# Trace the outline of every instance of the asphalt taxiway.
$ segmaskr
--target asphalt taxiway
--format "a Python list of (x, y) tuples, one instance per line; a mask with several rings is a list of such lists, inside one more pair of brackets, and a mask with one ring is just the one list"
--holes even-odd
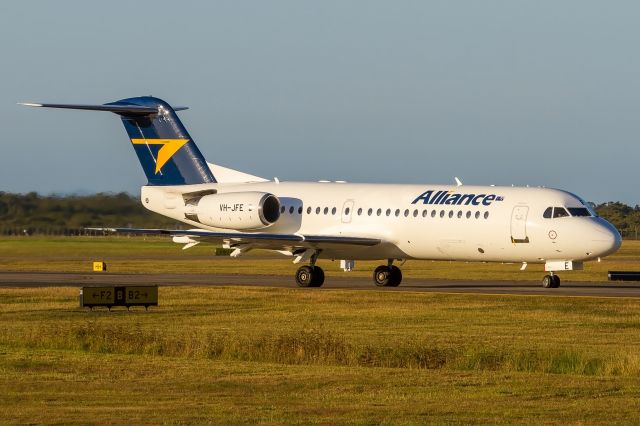
[[(388, 291), (492, 294), (525, 295), (613, 297), (627, 297), (640, 298), (640, 282), (580, 282), (564, 281), (559, 289), (544, 289), (539, 282), (527, 281), (464, 281), (415, 279), (405, 278), (398, 288), (383, 288), (375, 286), (371, 278), (350, 276), (333, 277), (328, 276), (322, 289), (377, 290)], [(155, 274), (99, 273), (75, 273), (27, 272), (0, 272), (0, 287), (63, 287), (149, 285), (170, 286), (255, 286), (289, 288), (297, 288), (293, 277), (264, 275), (198, 274)], [(300, 291), (312, 291), (317, 289), (300, 289)]]

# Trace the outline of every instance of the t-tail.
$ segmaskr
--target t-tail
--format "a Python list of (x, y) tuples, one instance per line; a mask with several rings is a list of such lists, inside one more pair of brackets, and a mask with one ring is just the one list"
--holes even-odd
[(104, 111), (112, 112), (121, 116), (122, 121), (148, 180), (148, 185), (186, 185), (208, 183), (217, 183), (202, 154), (178, 117), (176, 112), (187, 108), (183, 107), (173, 108), (163, 100), (152, 97), (135, 97), (101, 105), (23, 103), (23, 105), (38, 107)]

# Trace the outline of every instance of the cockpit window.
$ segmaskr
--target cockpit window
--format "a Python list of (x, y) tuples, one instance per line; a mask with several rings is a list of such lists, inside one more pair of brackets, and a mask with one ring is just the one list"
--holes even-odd
[(587, 217), (592, 216), (590, 212), (587, 208), (583, 207), (579, 207), (575, 208), (569, 207), (568, 209), (571, 215), (571, 216), (578, 217)]
[(598, 217), (598, 215), (595, 209), (596, 207), (596, 205), (592, 202), (584, 202), (583, 200), (583, 204), (585, 207), (590, 213), (590, 215), (594, 217)]
[(591, 217), (596, 215), (590, 209), (586, 207), (567, 207), (566, 209), (563, 207), (547, 207), (543, 214), (543, 218), (549, 219), (550, 218), (558, 218), (571, 216), (576, 217)]
[(569, 216), (569, 213), (562, 207), (554, 207), (553, 212), (553, 218), (558, 218), (565, 217)]

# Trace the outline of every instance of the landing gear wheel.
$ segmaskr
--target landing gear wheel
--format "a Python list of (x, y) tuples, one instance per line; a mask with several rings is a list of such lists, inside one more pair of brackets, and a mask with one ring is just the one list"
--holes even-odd
[(545, 288), (553, 288), (554, 280), (554, 276), (549, 275), (545, 275), (542, 280), (542, 286)]
[(377, 267), (374, 271), (373, 276), (374, 282), (376, 286), (385, 287), (397, 287), (400, 283), (402, 279), (402, 275), (401, 271), (398, 267), (394, 266), (388, 267), (390, 266), (382, 265)]
[(313, 267), (305, 265), (299, 268), (296, 273), (296, 282), (299, 287), (311, 287), (313, 280)]
[(551, 286), (552, 288), (556, 288), (560, 287), (560, 282), (561, 284), (560, 277), (557, 275), (553, 275), (552, 278), (552, 284)]
[(311, 287), (321, 287), (323, 284), (325, 276), (324, 273), (323, 269), (317, 266), (314, 266), (313, 269), (312, 276), (312, 280)]
[(320, 267), (314, 266), (306, 266), (306, 265), (299, 268), (296, 273), (296, 282), (299, 287), (319, 287), (323, 285), (324, 279), (324, 271)]
[(374, 271), (373, 275), (374, 283), (378, 286), (387, 286), (390, 280), (391, 271), (389, 267), (382, 265), (377, 267)]
[(392, 284), (388, 285), (395, 287), (399, 286), (402, 280), (402, 273), (400, 269), (396, 266), (391, 266), (391, 270)]

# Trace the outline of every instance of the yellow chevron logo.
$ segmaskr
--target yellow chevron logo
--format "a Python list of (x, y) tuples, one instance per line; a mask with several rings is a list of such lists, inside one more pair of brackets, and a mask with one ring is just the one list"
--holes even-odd
[(172, 157), (177, 151), (189, 141), (189, 139), (130, 139), (134, 145), (162, 145), (157, 155), (155, 174), (158, 174), (162, 168)]

